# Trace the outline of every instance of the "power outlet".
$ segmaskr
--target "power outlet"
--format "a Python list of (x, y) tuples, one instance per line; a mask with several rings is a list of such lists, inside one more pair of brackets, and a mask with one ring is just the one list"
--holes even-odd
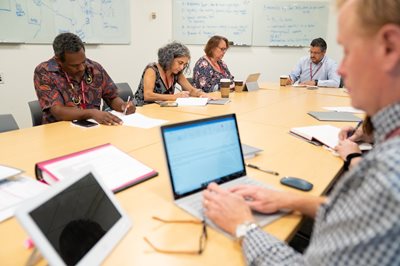
[(4, 74), (0, 72), (0, 84), (4, 84)]

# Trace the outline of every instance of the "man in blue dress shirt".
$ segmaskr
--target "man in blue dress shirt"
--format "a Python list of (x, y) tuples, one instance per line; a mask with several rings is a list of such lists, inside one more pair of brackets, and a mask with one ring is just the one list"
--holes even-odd
[(334, 60), (329, 58), (326, 56), (327, 46), (325, 40), (321, 38), (313, 39), (310, 45), (310, 56), (302, 57), (298, 64), (296, 65), (295, 69), (291, 72), (287, 81), (287, 85), (290, 85), (296, 83), (300, 85), (318, 86), (329, 87), (336, 87), (336, 88), (340, 86), (340, 77), (337, 72), (337, 64)]

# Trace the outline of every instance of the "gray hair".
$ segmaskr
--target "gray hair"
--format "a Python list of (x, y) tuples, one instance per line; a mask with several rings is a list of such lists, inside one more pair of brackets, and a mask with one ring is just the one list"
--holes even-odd
[[(180, 43), (176, 42), (173, 42), (166, 45), (158, 50), (158, 62), (164, 70), (169, 70), (171, 67), (174, 59), (180, 57), (188, 57), (190, 61), (190, 52), (188, 48), (184, 45)], [(185, 71), (189, 68), (189, 64), (185, 67)]]
[(61, 33), (54, 39), (53, 44), (53, 48), (55, 56), (56, 56), (63, 62), (65, 62), (65, 53), (68, 52), (78, 52), (82, 49), (85, 50), (85, 49), (84, 45), (81, 39), (76, 35), (72, 33)]

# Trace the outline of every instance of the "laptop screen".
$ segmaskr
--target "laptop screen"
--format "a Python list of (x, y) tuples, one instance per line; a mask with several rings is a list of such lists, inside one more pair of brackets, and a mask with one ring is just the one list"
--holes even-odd
[(162, 134), (168, 167), (175, 199), (182, 197), (201, 190), (211, 182), (223, 183), (236, 178), (246, 175), (242, 153), (239, 134), (235, 114), (221, 116), (164, 126), (161, 127)]
[(30, 212), (29, 214), (53, 247), (62, 259), (66, 265), (76, 265), (118, 221), (122, 217), (118, 210), (107, 196), (102, 188), (91, 173), (84, 177)]

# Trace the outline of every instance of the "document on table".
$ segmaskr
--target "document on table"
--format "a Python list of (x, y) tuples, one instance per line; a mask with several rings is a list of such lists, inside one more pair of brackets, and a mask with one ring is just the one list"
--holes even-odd
[(18, 175), (22, 173), (22, 170), (15, 168), (2, 165), (0, 165), (0, 180), (1, 180)]
[(190, 97), (186, 98), (177, 98), (176, 101), (178, 104), (178, 106), (204, 106), (207, 104), (208, 100), (208, 98), (193, 97)]
[(341, 106), (339, 107), (323, 107), (323, 109), (330, 110), (330, 111), (343, 112), (357, 113), (362, 114), (365, 112), (363, 111), (350, 106)]
[(143, 128), (150, 128), (162, 125), (163, 124), (168, 122), (167, 120), (157, 119), (151, 118), (141, 114), (137, 113), (137, 112), (133, 114), (125, 115), (122, 113), (114, 110), (110, 112), (112, 113), (112, 114), (118, 117), (123, 121), (123, 125), (128, 126)]
[(0, 181), (0, 222), (1, 222), (13, 216), (15, 211), (16, 207), (25, 200), (35, 196), (39, 194), (43, 191), (49, 187), (49, 186), (35, 180), (31, 178), (22, 176), (18, 176), (16, 177), (11, 177)]

